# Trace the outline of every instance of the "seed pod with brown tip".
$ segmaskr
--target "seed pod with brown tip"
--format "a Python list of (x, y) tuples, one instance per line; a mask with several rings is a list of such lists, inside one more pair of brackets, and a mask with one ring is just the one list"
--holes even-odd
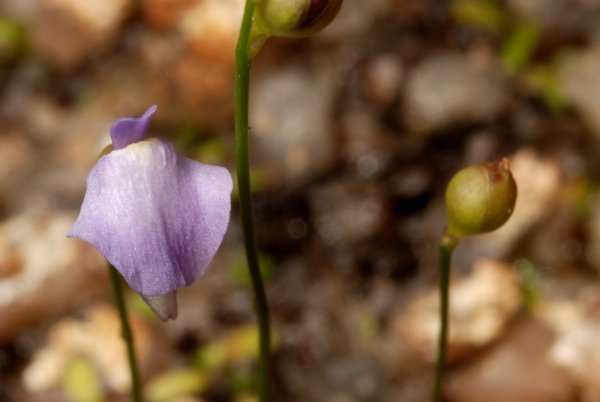
[(446, 189), (446, 214), (448, 222), (448, 233), (458, 238), (469, 235), (479, 234), (495, 230), (505, 223), (512, 214), (517, 196), (517, 187), (506, 158), (497, 163), (487, 163), (468, 167), (458, 172), (451, 180)]
[(311, 35), (319, 31), (329, 24), (337, 14), (342, 4), (343, 0), (257, 0), (254, 18), (255, 27), (259, 33), (268, 36), (303, 37)]

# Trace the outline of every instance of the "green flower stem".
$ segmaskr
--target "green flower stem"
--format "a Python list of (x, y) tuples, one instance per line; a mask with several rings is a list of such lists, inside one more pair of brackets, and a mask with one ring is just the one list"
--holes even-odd
[(440, 330), (438, 340), (437, 363), (434, 382), (433, 398), (433, 402), (440, 402), (442, 399), (442, 392), (446, 361), (446, 356), (448, 333), (449, 292), (450, 267), (452, 254), (459, 240), (444, 232), (438, 246), (439, 256), (439, 266), (440, 316)]
[(241, 216), (246, 254), (254, 293), (259, 332), (259, 344), (258, 393), (260, 402), (268, 402), (270, 392), (270, 345), (271, 341), (268, 303), (260, 271), (256, 247), (252, 208), (248, 150), (248, 117), (249, 87), (251, 60), (249, 53), (249, 48), (251, 37), (252, 17), (255, 5), (253, 0), (247, 0), (245, 8), (239, 37), (236, 48), (235, 104), (235, 138), (237, 175)]
[(111, 265), (109, 265), (109, 270), (115, 298), (115, 302), (117, 306), (122, 328), (122, 335), (126, 343), (131, 379), (131, 392), (132, 402), (143, 402), (136, 356), (134, 346), (134, 341), (132, 332), (129, 323), (121, 282), (121, 277), (118, 271)]

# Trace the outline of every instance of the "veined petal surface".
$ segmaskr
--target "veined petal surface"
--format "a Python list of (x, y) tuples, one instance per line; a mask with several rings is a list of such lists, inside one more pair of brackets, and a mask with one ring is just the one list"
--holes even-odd
[(202, 274), (218, 249), (228, 225), (230, 216), (232, 181), (230, 174), (225, 168), (202, 164), (178, 155), (171, 144), (157, 139), (153, 139), (134, 143), (100, 158), (88, 175), (86, 193), (80, 214), (68, 236), (77, 237), (95, 246), (120, 272), (131, 287), (143, 296), (160, 296), (189, 285)]

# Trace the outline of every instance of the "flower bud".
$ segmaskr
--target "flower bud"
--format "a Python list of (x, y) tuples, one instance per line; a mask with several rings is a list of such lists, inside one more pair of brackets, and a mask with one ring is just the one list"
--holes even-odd
[(464, 236), (485, 233), (496, 229), (506, 222), (511, 215), (515, 204), (517, 193), (517, 187), (510, 170), (508, 159), (504, 159), (498, 163), (489, 163), (468, 167), (460, 171), (451, 179), (446, 191), (446, 212), (448, 223), (448, 233), (458, 238)]
[(299, 37), (309, 36), (319, 31), (329, 24), (336, 15), (340, 8), (343, 0), (258, 0), (254, 16), (254, 23), (257, 30), (261, 33), (268, 36), (276, 36)]

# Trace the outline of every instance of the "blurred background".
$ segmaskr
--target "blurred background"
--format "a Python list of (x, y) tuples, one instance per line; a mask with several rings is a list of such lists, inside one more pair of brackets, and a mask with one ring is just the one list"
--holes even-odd
[[(346, 0), (336, 20), (320, 34), (305, 40), (270, 39), (253, 65), (251, 104), (251, 144), (257, 236), (271, 306), (274, 335), (273, 400), (291, 402), (425, 402), (430, 396), (437, 328), (437, 242), (444, 226), (443, 189), (454, 172), (467, 165), (509, 157), (520, 193), (512, 219), (499, 231), (463, 241), (454, 255), (449, 373), (445, 399), (454, 402), (591, 402), (600, 401), (600, 290), (598, 271), (600, 263), (600, 0)], [(141, 115), (151, 104), (158, 104), (150, 134), (171, 140), (188, 157), (234, 169), (232, 112), (234, 47), (243, 5), (243, 0), (0, 0), (0, 402), (117, 402), (130, 400), (128, 369), (103, 257), (84, 243), (65, 238), (83, 200), (86, 174), (109, 139), (108, 131), (115, 118)], [(236, 203), (224, 244), (204, 277), (179, 294), (180, 318), (166, 324), (159, 322), (132, 291), (128, 295), (147, 398), (151, 402), (255, 402), (256, 327)]]

